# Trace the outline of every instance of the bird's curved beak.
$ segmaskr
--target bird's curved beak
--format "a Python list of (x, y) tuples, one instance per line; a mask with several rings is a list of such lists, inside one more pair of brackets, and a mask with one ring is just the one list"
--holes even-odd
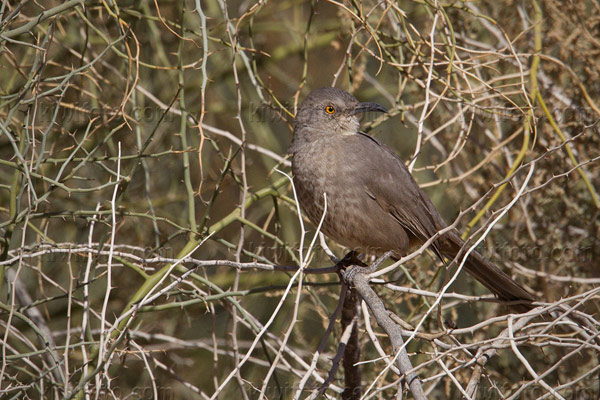
[(365, 103), (360, 103), (353, 109), (352, 113), (353, 115), (366, 112), (373, 111), (379, 112), (388, 113), (388, 110), (384, 107), (376, 103), (370, 102), (363, 102)]

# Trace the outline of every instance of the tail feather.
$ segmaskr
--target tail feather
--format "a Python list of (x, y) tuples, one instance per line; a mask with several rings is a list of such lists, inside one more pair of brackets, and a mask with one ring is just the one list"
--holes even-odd
[[(476, 251), (472, 251), (469, 255), (465, 263), (465, 267), (469, 274), (475, 278), (493, 293), (501, 300), (514, 303), (510, 306), (521, 312), (528, 311), (534, 307), (530, 304), (536, 300), (534, 296), (512, 279), (505, 273)], [(464, 243), (456, 233), (452, 232), (441, 239), (442, 244), (441, 249), (443, 254), (450, 259), (454, 259), (461, 251)]]

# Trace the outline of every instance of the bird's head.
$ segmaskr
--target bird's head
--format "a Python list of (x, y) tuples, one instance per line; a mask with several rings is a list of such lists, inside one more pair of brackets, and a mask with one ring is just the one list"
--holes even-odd
[(354, 134), (358, 132), (359, 128), (359, 115), (366, 112), (388, 112), (383, 106), (375, 103), (361, 103), (351, 94), (341, 89), (330, 87), (324, 87), (313, 91), (309, 94), (301, 105), (297, 113), (294, 126), (297, 133), (299, 129), (314, 129), (331, 134)]

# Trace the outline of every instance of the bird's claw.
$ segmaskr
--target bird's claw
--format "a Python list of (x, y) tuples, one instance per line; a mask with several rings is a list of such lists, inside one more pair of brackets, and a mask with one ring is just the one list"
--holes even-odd
[(357, 273), (368, 275), (378, 269), (383, 262), (392, 255), (393, 252), (387, 252), (369, 265), (363, 262), (355, 251), (351, 251), (341, 260), (337, 263), (338, 270), (345, 283), (352, 282)]

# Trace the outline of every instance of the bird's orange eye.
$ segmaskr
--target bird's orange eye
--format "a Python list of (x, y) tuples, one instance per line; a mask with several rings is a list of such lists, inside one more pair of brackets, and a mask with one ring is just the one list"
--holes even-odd
[(335, 108), (333, 106), (329, 105), (330, 106), (326, 106), (325, 109), (326, 113), (330, 114), (334, 114), (335, 112)]

